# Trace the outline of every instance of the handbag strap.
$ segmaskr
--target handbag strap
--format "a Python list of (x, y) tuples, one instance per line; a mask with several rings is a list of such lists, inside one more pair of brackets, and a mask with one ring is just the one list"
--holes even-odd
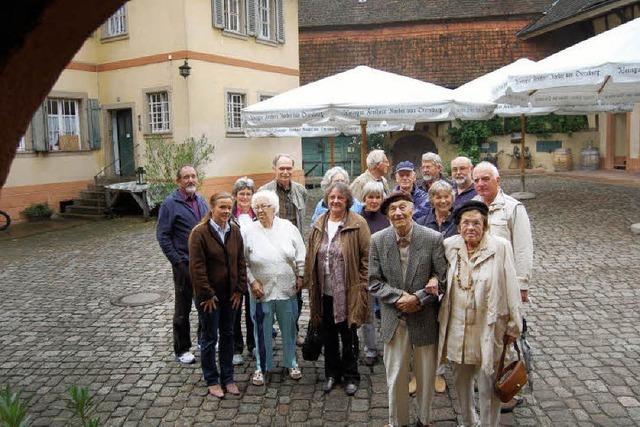
[[(507, 347), (507, 343), (505, 339), (503, 342), (503, 349), (500, 360), (497, 373), (496, 379), (499, 380), (502, 376), (504, 368), (504, 363), (506, 352)], [(514, 342), (514, 346), (516, 350), (518, 356), (518, 360), (521, 360), (521, 353), (518, 345), (517, 340), (515, 341)]]

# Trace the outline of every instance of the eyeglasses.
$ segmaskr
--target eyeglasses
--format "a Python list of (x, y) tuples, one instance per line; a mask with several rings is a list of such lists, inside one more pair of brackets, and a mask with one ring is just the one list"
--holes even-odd
[(274, 205), (266, 204), (260, 204), (255, 206), (256, 211), (259, 210), (266, 210), (274, 207), (272, 206)]

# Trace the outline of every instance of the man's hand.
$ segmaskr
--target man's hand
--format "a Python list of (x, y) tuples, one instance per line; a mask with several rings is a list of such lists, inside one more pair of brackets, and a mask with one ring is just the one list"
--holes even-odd
[(402, 296), (396, 301), (395, 306), (396, 308), (404, 313), (413, 313), (417, 311), (421, 308), (419, 300), (417, 296), (404, 292)]
[(302, 290), (303, 286), (303, 278), (301, 277), (297, 277), (295, 286), (296, 288), (296, 292), (300, 292)]
[(425, 290), (427, 294), (438, 296), (438, 281), (437, 277), (432, 277), (427, 283), (425, 287)]
[(204, 301), (200, 303), (200, 306), (203, 307), (203, 310), (208, 313), (212, 312), (212, 311), (217, 309), (217, 299), (215, 296), (210, 299)]
[(524, 304), (525, 303), (529, 302), (528, 291), (529, 290), (520, 290), (521, 300)]
[(258, 300), (264, 297), (265, 294), (263, 288), (262, 284), (257, 280), (254, 280), (250, 285), (250, 289), (253, 296)]
[(239, 292), (234, 292), (232, 295), (230, 300), (231, 302), (232, 307), (234, 310), (239, 308), (241, 306), (242, 298), (242, 294)]

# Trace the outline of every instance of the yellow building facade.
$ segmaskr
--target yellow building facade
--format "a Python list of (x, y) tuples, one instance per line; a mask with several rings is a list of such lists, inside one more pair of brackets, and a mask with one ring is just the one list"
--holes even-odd
[(204, 135), (215, 148), (212, 160), (206, 166), (202, 192), (207, 196), (218, 190), (230, 190), (237, 176), (250, 175), (259, 184), (272, 179), (271, 160), (275, 154), (283, 152), (293, 154), (298, 180), (303, 179), (300, 138), (246, 138), (240, 127), (239, 109), (299, 85), (298, 34), (297, 0), (133, 0), (127, 3), (87, 40), (60, 76), (26, 131), (0, 197), (0, 208), (19, 220), (19, 212), (33, 203), (46, 202), (57, 211), (61, 201), (72, 199), (97, 177), (132, 177), (136, 167), (145, 165), (145, 138), (162, 138), (170, 143)]

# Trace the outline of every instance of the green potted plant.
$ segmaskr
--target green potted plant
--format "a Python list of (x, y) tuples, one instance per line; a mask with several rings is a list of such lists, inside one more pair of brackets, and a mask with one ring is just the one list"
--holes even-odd
[(49, 207), (48, 203), (39, 203), (33, 204), (24, 209), (21, 213), (27, 220), (32, 221), (36, 221), (49, 220), (53, 214), (53, 210)]

